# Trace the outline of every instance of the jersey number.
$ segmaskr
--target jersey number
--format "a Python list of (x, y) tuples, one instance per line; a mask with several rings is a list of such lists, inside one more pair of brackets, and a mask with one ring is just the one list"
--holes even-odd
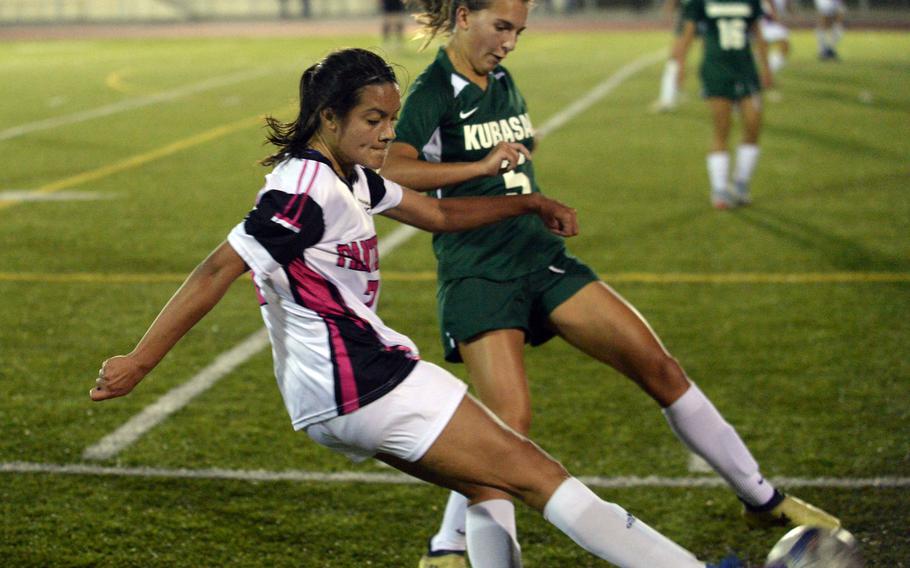
[[(530, 180), (526, 174), (513, 170), (502, 174), (507, 191), (506, 195), (530, 194), (532, 191)], [(517, 165), (523, 164), (526, 160), (524, 155), (520, 153)]]
[(504, 181), (506, 188), (513, 191), (507, 191), (506, 195), (527, 194), (531, 194), (531, 186), (529, 178), (525, 174), (514, 171), (510, 171), (503, 174)]
[(724, 50), (739, 50), (745, 48), (747, 42), (746, 37), (746, 21), (739, 19), (719, 19), (717, 22), (720, 47)]
[(371, 307), (375, 302), (380, 285), (379, 280), (368, 280), (367, 284), (367, 288), (363, 294), (368, 298), (365, 302), (366, 307)]

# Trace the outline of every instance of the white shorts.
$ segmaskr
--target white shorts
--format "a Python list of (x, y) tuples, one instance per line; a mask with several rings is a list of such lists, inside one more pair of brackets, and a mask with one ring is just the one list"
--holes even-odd
[(765, 19), (761, 20), (761, 33), (766, 42), (771, 43), (787, 40), (789, 36), (789, 31), (784, 25), (776, 21)]
[(419, 460), (436, 440), (465, 396), (467, 385), (447, 371), (431, 363), (419, 361), (408, 377), (387, 394), (350, 414), (340, 416), (308, 426), (305, 430), (310, 437), (319, 444), (344, 455), (355, 462), (361, 462), (381, 452), (412, 462)]
[(815, 6), (817, 11), (824, 16), (833, 16), (844, 12), (844, 7), (841, 0), (815, 0)]

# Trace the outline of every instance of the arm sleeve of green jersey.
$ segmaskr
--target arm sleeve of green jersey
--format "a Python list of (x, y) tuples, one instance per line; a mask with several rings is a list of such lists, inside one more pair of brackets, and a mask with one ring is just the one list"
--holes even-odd
[(448, 103), (440, 96), (439, 91), (427, 88), (421, 83), (415, 83), (404, 104), (395, 128), (396, 136), (395, 141), (407, 143), (419, 151), (425, 146), (441, 123)]
[(698, 21), (700, 18), (700, 12), (699, 7), (704, 5), (698, 0), (681, 0), (682, 11), (681, 13), (684, 20)]

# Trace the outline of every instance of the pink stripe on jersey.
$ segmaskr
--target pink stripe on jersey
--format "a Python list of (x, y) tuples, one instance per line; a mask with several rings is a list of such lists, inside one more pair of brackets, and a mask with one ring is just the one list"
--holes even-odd
[[(309, 192), (313, 186), (318, 175), (321, 164), (310, 160), (304, 160), (304, 164), (301, 170), (298, 180), (294, 198), (290, 200), (282, 214), (276, 216), (300, 229), (299, 219), (302, 214)], [(315, 170), (311, 176), (305, 190), (301, 194), (301, 189), (304, 177), (311, 163), (315, 166)], [(293, 218), (289, 217), (290, 212), (298, 198), (301, 198), (297, 208), (296, 213)]]
[(337, 292), (333, 295), (332, 284), (306, 264), (302, 259), (294, 259), (288, 267), (294, 288), (304, 306), (315, 311), (325, 322), (329, 331), (333, 357), (332, 361), (338, 377), (341, 397), (339, 407), (345, 414), (359, 408), (359, 395), (353, 368), (345, 342), (337, 323), (333, 317), (341, 316), (363, 329), (367, 326), (358, 316), (343, 303)]
[(288, 267), (295, 289), (305, 306), (317, 312), (321, 317), (332, 316), (343, 316), (357, 318), (341, 301), (340, 296), (336, 298), (332, 293), (329, 282), (305, 263), (302, 259), (293, 259)]
[(333, 362), (338, 376), (341, 399), (338, 404), (342, 413), (347, 414), (356, 410), (360, 407), (359, 396), (353, 369), (345, 343), (336, 322), (330, 319), (325, 320), (329, 330), (334, 358)]

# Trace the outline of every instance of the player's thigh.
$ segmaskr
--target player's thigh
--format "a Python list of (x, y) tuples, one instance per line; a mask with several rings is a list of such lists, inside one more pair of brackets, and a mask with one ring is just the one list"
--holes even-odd
[(587, 286), (569, 300), (552, 312), (551, 319), (560, 336), (572, 345), (591, 356), (610, 365), (639, 384), (653, 398), (664, 406), (677, 398), (688, 388), (688, 381), (683, 371), (666, 350), (653, 330), (640, 313), (628, 302), (603, 282), (596, 282)]
[(483, 333), (465, 342), (459, 342), (459, 350), (466, 366), (470, 380), (477, 395), (484, 404), (511, 427), (522, 433), (528, 433), (531, 414), (529, 387), (523, 358), (525, 338), (525, 331), (518, 329), (500, 329)]
[(449, 422), (423, 457), (411, 466), (407, 472), (445, 486), (470, 493), (472, 485), (495, 488), (521, 499), (532, 507), (541, 510), (552, 493), (568, 475), (564, 468), (535, 444), (506, 425), (470, 395), (464, 398)]

